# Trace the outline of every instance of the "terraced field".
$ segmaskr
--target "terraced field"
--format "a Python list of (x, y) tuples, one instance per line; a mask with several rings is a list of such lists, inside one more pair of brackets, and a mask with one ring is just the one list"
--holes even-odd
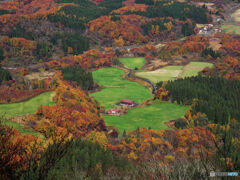
[(103, 68), (92, 72), (93, 74), (94, 81), (95, 81), (100, 85), (107, 87), (98, 92), (96, 92), (89, 95), (92, 96), (98, 101), (105, 107), (105, 109), (113, 108), (115, 103), (119, 103), (121, 99), (127, 99), (132, 100), (137, 103), (140, 103), (152, 97), (152, 96), (149, 90), (140, 84), (136, 82), (129, 81), (122, 78), (124, 71), (120, 69), (114, 68)]
[(224, 25), (220, 28), (226, 33), (231, 34), (235, 34), (240, 35), (240, 25), (238, 25), (233, 23), (231, 24)]
[(235, 34), (240, 35), (240, 9), (237, 10), (231, 14), (231, 22), (228, 23), (223, 25), (221, 28), (223, 31), (224, 32), (230, 34)]
[(181, 117), (184, 116), (185, 112), (188, 108), (187, 106), (181, 106), (176, 104), (163, 102), (157, 102), (147, 106), (138, 108), (130, 109), (127, 113), (126, 115), (120, 116), (104, 116), (104, 119), (107, 125), (112, 125), (116, 128), (121, 132), (125, 131), (124, 130), (128, 131), (135, 130), (139, 127), (140, 128), (144, 127), (146, 128), (150, 127), (157, 130), (170, 129), (164, 123), (170, 120), (176, 119)]
[(136, 76), (148, 79), (154, 83), (161, 82), (159, 81), (164, 81), (173, 80), (177, 78), (182, 78), (191, 76), (195, 76), (202, 70), (206, 67), (211, 67), (212, 65), (211, 63), (199, 62), (190, 62), (188, 65), (184, 66), (167, 66), (154, 71), (146, 71), (138, 72), (137, 71)]

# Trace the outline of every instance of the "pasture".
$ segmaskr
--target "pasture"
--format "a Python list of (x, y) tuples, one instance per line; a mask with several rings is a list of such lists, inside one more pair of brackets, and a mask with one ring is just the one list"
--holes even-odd
[(89, 95), (93, 97), (101, 104), (99, 105), (101, 105), (105, 107), (105, 109), (113, 108), (115, 103), (119, 103), (121, 99), (127, 99), (132, 100), (137, 103), (140, 103), (152, 97), (151, 93), (150, 92), (147, 88), (136, 82), (129, 81), (122, 78), (124, 71), (120, 69), (114, 68), (104, 68), (92, 72), (94, 80), (95, 81), (100, 85), (107, 87), (98, 92), (96, 92)]
[(135, 57), (133, 58), (120, 58), (120, 62), (125, 66), (131, 69), (140, 68), (145, 65), (145, 59), (142, 57)]
[(164, 81), (173, 80), (177, 78), (182, 78), (191, 76), (195, 76), (202, 70), (206, 67), (211, 67), (214, 65), (210, 63), (200, 62), (191, 62), (185, 66), (166, 66), (162, 68), (158, 69), (154, 71), (146, 71), (138, 72), (135, 74), (136, 76), (148, 79), (154, 83), (159, 83), (157, 82)]
[(148, 106), (141, 107), (128, 110), (127, 114), (122, 116), (103, 116), (105, 121), (106, 125), (112, 125), (116, 128), (122, 133), (124, 130), (129, 131), (135, 130), (138, 128), (143, 128), (143, 127), (147, 128), (151, 127), (152, 129), (159, 130), (170, 129), (165, 124), (167, 121), (176, 119), (180, 118), (185, 115), (185, 111), (189, 108), (186, 106), (181, 106), (176, 104), (164, 102), (154, 102), (154, 103)]

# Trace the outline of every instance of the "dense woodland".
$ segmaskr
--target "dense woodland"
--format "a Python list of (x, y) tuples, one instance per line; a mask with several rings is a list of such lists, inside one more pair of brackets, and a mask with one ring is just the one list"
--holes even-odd
[(196, 77), (192, 77), (169, 82), (167, 83), (166, 88), (170, 93), (170, 97), (171, 101), (183, 104), (192, 104), (194, 98), (197, 98), (197, 105), (191, 110), (194, 112), (200, 112), (205, 113), (210, 121), (217, 124), (223, 124), (227, 123), (229, 118), (234, 118), (240, 122), (239, 106), (240, 104), (240, 82), (237, 80), (227, 80), (223, 78), (219, 77), (206, 77), (198, 76)]
[(72, 81), (76, 82), (78, 86), (79, 86), (84, 90), (92, 90), (94, 85), (92, 74), (91, 72), (87, 72), (82, 69), (81, 66), (76, 67), (70, 66), (67, 67), (62, 69), (63, 79), (65, 80)]
[[(198, 23), (203, 23), (203, 24), (208, 22), (206, 14), (207, 12), (206, 7), (199, 8), (199, 7), (189, 5), (185, 3), (182, 3), (174, 1), (169, 1), (163, 0), (165, 1), (158, 1), (152, 6), (148, 7), (146, 12), (140, 12), (139, 14), (150, 18), (157, 17), (171, 17), (175, 19), (183, 20), (184, 21), (188, 19), (189, 18), (193, 20)], [(150, 3), (154, 3), (154, 1), (138, 0), (135, 2), (142, 4), (140, 3), (151, 5)]]
[[(232, 35), (219, 33), (209, 36), (203, 36), (197, 35), (197, 24), (204, 24), (213, 23), (214, 17), (222, 17), (227, 16), (224, 1), (211, 1), (214, 7), (211, 11), (204, 5), (195, 6), (200, 0), (181, 2), (169, 0), (62, 0), (13, 0), (0, 3), (0, 104), (9, 105), (18, 102), (23, 102), (45, 92), (52, 92), (51, 99), (54, 103), (39, 106), (35, 113), (14, 117), (0, 116), (0, 179), (129, 179), (192, 179), (208, 179), (210, 171), (223, 172), (240, 172), (240, 111), (240, 39), (239, 35)], [(133, 131), (121, 132), (113, 126), (108, 126), (105, 116), (106, 109), (89, 93), (102, 91), (104, 87), (97, 84), (94, 80), (92, 71), (104, 68), (124, 68), (126, 72), (121, 78), (127, 81), (132, 81), (151, 88), (135, 76), (135, 72), (148, 71), (154, 71), (169, 65), (186, 67), (188, 63), (193, 61), (213, 63), (213, 67), (201, 68), (198, 76), (192, 77), (180, 78), (176, 75), (175, 80), (166, 81), (151, 85), (156, 85), (156, 91), (149, 99), (139, 104), (138, 108), (146, 106), (151, 107), (152, 103), (175, 103), (173, 105), (185, 106), (182, 117), (166, 122), (167, 130), (157, 130), (153, 127), (137, 128)], [(147, 63), (141, 68), (135, 68), (132, 72), (122, 65), (120, 57), (144, 57)], [(20, 133), (19, 126), (23, 129), (34, 133)], [(118, 86), (109, 87), (116, 91), (122, 88)], [(227, 1), (231, 5), (236, 3)], [(120, 109), (128, 111), (125, 107)], [(215, 42), (219, 47), (214, 47)]]
[(2, 82), (3, 81), (7, 81), (12, 80), (12, 78), (10, 72), (2, 68), (1, 62), (3, 61), (4, 57), (3, 53), (3, 49), (1, 47), (0, 50), (0, 86)]

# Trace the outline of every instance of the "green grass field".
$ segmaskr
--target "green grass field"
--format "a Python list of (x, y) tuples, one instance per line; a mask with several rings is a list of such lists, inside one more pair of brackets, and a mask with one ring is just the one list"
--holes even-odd
[(107, 125), (112, 125), (116, 128), (121, 132), (125, 131), (124, 130), (128, 131), (135, 130), (139, 127), (140, 128), (144, 127), (146, 128), (150, 127), (153, 129), (159, 130), (170, 129), (163, 123), (167, 121), (176, 119), (181, 117), (184, 116), (185, 112), (188, 108), (187, 106), (181, 106), (176, 104), (163, 102), (156, 102), (152, 104), (153, 105), (138, 108), (130, 109), (125, 116), (104, 116), (104, 119)]
[(39, 106), (43, 105), (54, 104), (54, 103), (51, 99), (51, 94), (52, 96), (53, 92), (45, 92), (47, 93), (43, 93), (35, 97), (23, 102), (10, 104), (0, 104), (0, 116), (4, 115), (7, 117), (15, 116), (28, 114), (36, 112)]
[[(10, 104), (1, 104), (0, 107), (0, 116), (9, 117), (23, 115), (36, 112), (39, 106), (43, 105), (54, 104), (56, 103), (52, 101), (52, 94), (53, 96), (54, 92), (45, 92), (47, 93), (43, 93), (35, 97), (23, 102)], [(21, 134), (31, 134), (35, 136), (37, 136), (41, 134), (37, 132), (32, 130), (26, 129), (20, 124), (19, 123), (6, 120), (3, 120), (3, 123), (9, 126), (19, 130)]]
[(134, 58), (120, 58), (120, 62), (125, 66), (132, 69), (136, 68), (140, 68), (145, 65), (145, 59), (141, 57), (138, 57)]
[(139, 83), (126, 80), (121, 77), (124, 73), (124, 71), (120, 69), (114, 68), (103, 68), (92, 72), (93, 74), (94, 81), (95, 81), (100, 85), (104, 85), (102, 86), (108, 87), (101, 90), (101, 91), (90, 94), (90, 96), (92, 96), (103, 106), (107, 109), (115, 107), (114, 106), (114, 104), (120, 102), (121, 99), (127, 99), (132, 100), (137, 103), (140, 103), (152, 97), (152, 96), (149, 90), (140, 84)]
[(197, 70), (186, 70), (185, 72), (184, 70), (181, 76), (182, 78), (194, 76), (197, 76), (199, 71)]
[(214, 65), (212, 63), (200, 62), (191, 62), (186, 66), (194, 66), (205, 67), (203, 68), (207, 67), (211, 67)]

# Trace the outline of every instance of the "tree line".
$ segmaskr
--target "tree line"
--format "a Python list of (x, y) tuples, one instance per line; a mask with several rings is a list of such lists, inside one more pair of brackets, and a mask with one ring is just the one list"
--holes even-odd
[(12, 78), (10, 72), (2, 68), (1, 63), (3, 61), (4, 57), (4, 53), (2, 48), (0, 46), (0, 84), (1, 86), (2, 82), (6, 80), (6, 81), (11, 80), (12, 80)]
[[(198, 98), (198, 102), (192, 111), (205, 113), (207, 115), (208, 119), (217, 124), (225, 124), (229, 118), (235, 118), (240, 123), (240, 81), (236, 80), (228, 80), (222, 77), (205, 77), (200, 75), (195, 77), (190, 77), (183, 79), (176, 79), (178, 80), (167, 82), (166, 89), (170, 91), (171, 95), (170, 96), (171, 101), (175, 101), (180, 104), (188, 105), (192, 104), (194, 98)], [(159, 87), (161, 84), (160, 82), (157, 86)]]

